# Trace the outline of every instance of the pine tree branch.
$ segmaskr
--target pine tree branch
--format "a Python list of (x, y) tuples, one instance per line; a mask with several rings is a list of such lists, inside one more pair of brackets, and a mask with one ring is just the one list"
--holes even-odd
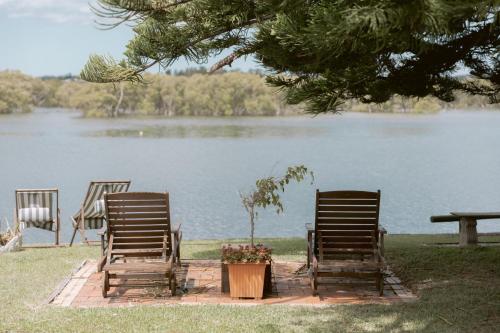
[[(97, 82), (115, 82), (121, 80), (140, 81), (143, 72), (158, 64), (165, 68), (183, 56), (190, 61), (201, 62), (226, 50), (233, 52), (219, 60), (211, 67), (211, 72), (232, 65), (236, 59), (254, 53), (262, 65), (276, 74), (285, 73), (290, 79), (268, 77), (268, 81), (283, 89), (290, 104), (307, 104), (308, 110), (317, 113), (334, 111), (348, 99), (352, 98), (368, 103), (383, 103), (393, 95), (413, 97), (435, 96), (444, 101), (454, 100), (453, 90), (462, 90), (474, 95), (489, 95), (492, 101), (497, 100), (500, 82), (500, 74), (498, 56), (500, 20), (498, 1), (464, 0), (451, 3), (445, 0), (425, 1), (403, 1), (385, 0), (358, 2), (354, 1), (319, 1), (297, 0), (278, 1), (172, 0), (98, 0), (101, 7), (96, 15), (119, 21), (110, 23), (109, 28), (128, 21), (136, 23), (134, 39), (127, 45), (126, 61), (118, 63), (104, 57), (92, 57), (82, 72), (82, 77)], [(452, 72), (461, 66), (469, 70), (472, 77), (482, 79), (473, 83), (454, 76)]]
[(220, 69), (227, 66), (231, 66), (234, 61), (239, 58), (256, 52), (258, 48), (255, 44), (252, 44), (238, 49), (229, 55), (225, 57), (217, 62), (210, 68), (209, 73), (213, 73)]
[[(90, 58), (87, 64), (82, 71), (81, 76), (84, 80), (93, 82), (106, 83), (125, 81), (142, 81), (141, 74), (148, 69), (166, 60), (166, 58), (158, 58), (141, 66), (133, 68), (129, 68), (125, 71), (119, 71), (119, 67), (114, 60), (107, 58), (99, 59), (95, 58)], [(169, 64), (184, 53), (191, 48), (204, 41), (212, 39), (229, 32), (251, 26), (262, 21), (272, 17), (271, 15), (259, 18), (253, 18), (230, 27), (217, 30), (194, 40), (188, 42), (180, 48), (176, 55), (167, 60)], [(102, 64), (108, 62), (110, 66), (115, 66), (114, 71), (110, 68), (104, 68)], [(97, 66), (93, 66), (90, 62), (98, 60), (99, 64)], [(117, 77), (101, 75), (104, 73), (109, 74), (115, 73)], [(122, 66), (121, 65), (121, 69), (127, 68)]]
[(110, 23), (100, 22), (97, 20), (93, 21), (98, 25), (101, 30), (110, 30), (128, 21), (137, 21), (148, 15), (151, 15), (156, 12), (165, 12), (169, 9), (195, 1), (193, 0), (176, 0), (172, 2), (162, 1), (154, 1), (147, 4), (143, 1), (117, 0), (98, 0), (97, 5), (89, 4), (91, 11), (98, 17), (104, 19), (117, 19), (117, 22)]

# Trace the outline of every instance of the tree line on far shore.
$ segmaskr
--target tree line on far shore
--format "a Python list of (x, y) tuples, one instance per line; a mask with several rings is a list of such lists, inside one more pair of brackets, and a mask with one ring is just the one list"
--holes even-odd
[[(106, 84), (89, 83), (72, 76), (35, 78), (16, 71), (0, 71), (0, 113), (29, 112), (35, 107), (55, 107), (81, 110), (85, 117), (114, 117), (127, 115), (174, 116), (277, 116), (302, 114), (302, 107), (286, 105), (280, 92), (266, 84), (264, 78), (260, 73), (226, 72), (206, 75), (204, 68), (187, 70), (173, 74), (146, 74), (144, 78), (147, 84), (128, 83)], [(419, 99), (413, 98), (404, 98), (397, 96), (382, 104), (365, 104), (355, 101), (350, 101), (344, 104), (344, 111), (367, 112), (412, 112), (419, 113), (436, 112), (442, 109), (493, 109), (498, 106), (488, 104), (487, 98), (477, 96), (472, 96), (458, 93), (454, 102), (445, 103), (429, 97)]]

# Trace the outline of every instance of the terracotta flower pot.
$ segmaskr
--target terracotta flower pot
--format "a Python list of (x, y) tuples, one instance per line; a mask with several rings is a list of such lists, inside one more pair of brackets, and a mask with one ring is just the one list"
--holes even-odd
[(230, 296), (233, 298), (249, 298), (262, 299), (263, 295), (265, 275), (266, 263), (236, 263), (232, 264), (228, 264), (230, 289)]

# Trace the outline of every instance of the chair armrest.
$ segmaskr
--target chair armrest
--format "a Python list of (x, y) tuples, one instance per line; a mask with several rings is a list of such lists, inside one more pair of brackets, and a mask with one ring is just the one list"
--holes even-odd
[(312, 240), (308, 240), (308, 250), (311, 256), (311, 259), (314, 254), (313, 247), (313, 242)]
[[(178, 244), (177, 245), (178, 240), (177, 237), (179, 230), (178, 228), (174, 233), (173, 229), (171, 232), (174, 236), (170, 238), (172, 243), (171, 245), (172, 251), (169, 257), (172, 258), (173, 256), (173, 260), (175, 263), (175, 259), (177, 255), (177, 250)], [(168, 235), (167, 231), (164, 232), (163, 247), (163, 257), (167, 259), (167, 252), (166, 254), (167, 249), (166, 244), (167, 246), (168, 239)]]
[(173, 252), (173, 257), (174, 263), (180, 266), (180, 245), (182, 238), (182, 233), (180, 230), (181, 226), (180, 222), (175, 224), (174, 223), (171, 229), (172, 238)]
[(385, 269), (386, 263), (385, 258), (383, 254), (383, 249), (378, 248), (376, 253), (377, 257), (377, 261), (382, 264), (382, 265)]
[[(175, 271), (178, 244), (177, 243), (177, 237), (175, 237), (178, 234), (172, 231), (173, 237), (171, 238), (172, 242), (172, 251), (169, 258), (166, 258), (166, 252), (165, 243), (164, 244), (164, 254), (165, 258), (170, 264), (170, 268), (172, 273), (176, 272)], [(165, 232), (165, 241), (166, 242), (167, 238), (167, 234)]]
[(378, 254), (383, 258), (385, 254), (384, 235), (388, 234), (387, 233), (387, 231), (384, 227), (380, 226), (379, 225), (379, 229), (378, 248)]
[(178, 234), (180, 233), (181, 223), (175, 223), (177, 224), (173, 224), (173, 226), (171, 228), (171, 232), (174, 234)]
[(307, 268), (309, 268), (312, 262), (315, 260), (317, 261), (314, 249), (315, 240), (313, 236), (312, 238), (313, 232), (308, 231), (307, 248)]
[(112, 232), (109, 237), (108, 250), (106, 254), (106, 261), (107, 263), (111, 263), (112, 256), (111, 258), (112, 251), (111, 250), (113, 249), (114, 235)]
[(313, 252), (312, 255), (312, 266), (313, 270), (315, 270), (317, 272), (319, 266), (317, 257), (316, 256)]
[(101, 244), (101, 256), (104, 257), (106, 256), (106, 252), (107, 248), (106, 243), (106, 237), (107, 229), (104, 225), (102, 228), (97, 231), (97, 235), (99, 235), (101, 239), (100, 246)]
[(174, 243), (173, 244), (171, 256), (173, 263), (175, 263), (175, 260), (177, 256), (177, 245), (174, 240)]
[(180, 245), (180, 243), (182, 239), (182, 232), (180, 231), (181, 225), (179, 222), (178, 224), (174, 224), (172, 228), (171, 229), (172, 236), (173, 241), (173, 245), (177, 252), (177, 249)]

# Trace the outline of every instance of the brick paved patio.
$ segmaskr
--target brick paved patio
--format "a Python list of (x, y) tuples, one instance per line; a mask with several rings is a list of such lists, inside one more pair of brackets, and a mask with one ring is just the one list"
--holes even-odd
[(220, 261), (214, 260), (184, 260), (177, 274), (178, 288), (176, 297), (170, 296), (170, 291), (158, 288), (127, 289), (121, 288), (111, 288), (106, 299), (101, 296), (101, 273), (96, 273), (96, 262), (88, 260), (63, 283), (54, 293), (50, 303), (57, 306), (88, 307), (126, 306), (142, 304), (235, 304), (244, 305), (267, 304), (322, 305), (350, 303), (389, 303), (415, 300), (416, 298), (390, 271), (386, 272), (384, 295), (379, 297), (374, 285), (368, 281), (336, 279), (334, 284), (319, 285), (319, 296), (312, 297), (308, 276), (303, 268), (303, 263), (295, 262), (273, 262), (273, 292), (261, 300), (232, 300), (228, 294), (221, 294), (221, 272)]

